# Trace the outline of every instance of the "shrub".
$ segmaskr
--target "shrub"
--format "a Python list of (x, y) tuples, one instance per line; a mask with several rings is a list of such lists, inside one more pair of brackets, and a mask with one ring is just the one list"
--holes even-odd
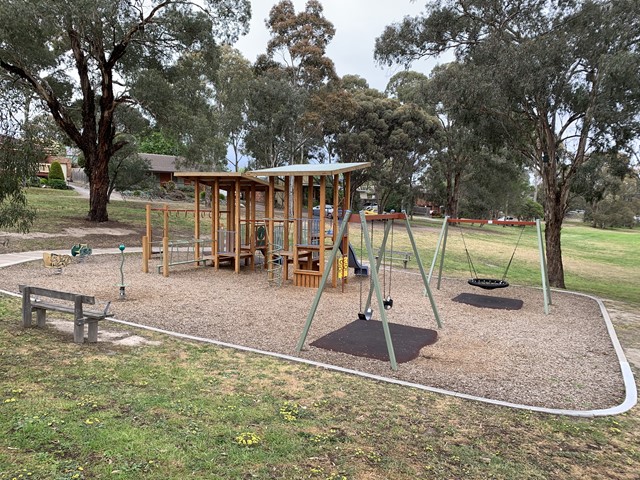
[(63, 171), (60, 163), (56, 161), (55, 161), (51, 163), (51, 164), (48, 176), (49, 181), (50, 180), (60, 180), (64, 181), (65, 179)]
[(539, 203), (531, 199), (527, 198), (518, 210), (517, 215), (519, 219), (527, 221), (531, 221), (537, 219), (544, 219), (544, 210), (543, 206)]
[(66, 190), (71, 188), (66, 184), (67, 183), (63, 180), (59, 179), (49, 179), (47, 183), (47, 187), (54, 189)]
[(634, 214), (630, 204), (620, 200), (612, 200), (606, 199), (598, 203), (596, 211), (592, 211), (590, 216), (593, 227), (600, 228), (633, 227), (634, 223)]
[(176, 184), (172, 181), (170, 181), (163, 183), (162, 186), (165, 190), (165, 191), (169, 193), (173, 192), (176, 188)]

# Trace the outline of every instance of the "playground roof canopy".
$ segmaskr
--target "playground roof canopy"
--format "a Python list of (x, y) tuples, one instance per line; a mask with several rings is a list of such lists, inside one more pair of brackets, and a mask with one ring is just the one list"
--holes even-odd
[[(224, 190), (228, 190), (230, 188), (234, 188), (238, 179), (240, 180), (240, 187), (243, 188), (255, 186), (256, 191), (267, 191), (269, 187), (269, 182), (249, 175), (245, 173), (233, 172), (177, 172), (173, 176), (207, 185), (212, 186), (217, 178), (219, 183), (219, 187)], [(282, 190), (282, 187), (276, 186), (276, 189)]]
[(359, 162), (357, 163), (343, 163), (321, 164), (301, 164), (270, 168), (248, 172), (246, 174), (254, 177), (267, 176), (298, 176), (321, 175), (335, 175), (350, 172), (371, 167), (371, 162)]

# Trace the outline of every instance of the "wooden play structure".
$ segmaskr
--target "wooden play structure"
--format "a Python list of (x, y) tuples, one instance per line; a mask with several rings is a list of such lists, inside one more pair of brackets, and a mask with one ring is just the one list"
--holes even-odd
[[(210, 261), (216, 270), (224, 263), (231, 263), (235, 272), (239, 273), (242, 262), (255, 269), (255, 259), (257, 251), (266, 257), (268, 248), (264, 213), (273, 210), (272, 202), (279, 188), (260, 179), (236, 172), (180, 172), (175, 175), (194, 185), (195, 200), (193, 210), (179, 210), (194, 216), (194, 239), (184, 240), (171, 239), (168, 225), (170, 214), (178, 210), (169, 209), (166, 205), (163, 209), (162, 264), (158, 269), (165, 276), (169, 276), (169, 268), (174, 265), (187, 263), (204, 264)], [(147, 206), (147, 215), (146, 234), (143, 238), (143, 271), (148, 273), (148, 260), (151, 256), (153, 246), (159, 244), (152, 239), (151, 206)], [(202, 210), (200, 202), (201, 193), (206, 186), (211, 187), (212, 199), (210, 211)], [(202, 239), (201, 219), (205, 213), (211, 220), (211, 230), (209, 239)], [(222, 206), (221, 191), (226, 193), (226, 207)], [(264, 199), (261, 211), (257, 208), (259, 203), (259, 194)], [(181, 259), (172, 260), (173, 253)]]
[[(424, 285), (424, 293), (428, 296), (433, 314), (438, 328), (442, 327), (441, 321), (436, 304), (429, 286), (428, 280), (419, 255), (409, 221), (404, 213), (398, 213), (366, 215), (363, 211), (356, 215), (351, 216), (351, 211), (346, 211), (339, 230), (338, 238), (342, 238), (350, 223), (360, 223), (361, 229), (361, 237), (364, 242), (369, 264), (372, 268), (370, 285), (367, 300), (363, 310), (361, 290), (359, 319), (363, 321), (371, 320), (373, 316), (373, 310), (371, 304), (373, 294), (375, 294), (378, 314), (381, 320), (390, 363), (393, 370), (397, 370), (397, 363), (386, 312), (392, 308), (393, 301), (390, 295), (385, 297), (386, 292), (381, 289), (379, 277), (381, 264), (384, 272), (387, 266), (383, 265), (387, 251), (391, 252), (393, 248), (393, 225), (396, 220), (403, 220)], [(335, 243), (331, 250), (327, 262), (328, 268), (323, 272), (319, 285), (296, 348), (298, 352), (302, 350), (331, 270), (338, 270), (336, 261), (339, 257), (340, 243)], [(372, 239), (370, 237), (368, 222), (373, 226), (376, 221), (384, 224), (384, 232), (380, 248), (377, 253), (373, 251)], [(387, 249), (387, 242), (391, 231), (391, 249)]]
[[(274, 199), (276, 181), (281, 182), (284, 188), (283, 211), (283, 218), (275, 219), (274, 200), (268, 201), (267, 220), (267, 237), (274, 240), (267, 254), (270, 276), (275, 275), (275, 265), (280, 265), (285, 280), (289, 279), (289, 265), (293, 266), (293, 282), (295, 286), (318, 288), (327, 264), (327, 252), (337, 247), (346, 254), (349, 248), (349, 233), (347, 227), (338, 235), (338, 220), (340, 213), (350, 210), (351, 184), (351, 172), (370, 167), (370, 163), (339, 163), (335, 164), (314, 164), (292, 165), (247, 172), (251, 177), (268, 178), (270, 199)], [(328, 199), (327, 190), (331, 190), (333, 216), (328, 219), (325, 208)], [(333, 269), (332, 286), (337, 287), (337, 269)], [(313, 207), (317, 205), (321, 207), (314, 212)]]
[(536, 226), (540, 263), (541, 282), (544, 300), (544, 313), (549, 314), (549, 305), (551, 305), (550, 287), (548, 279), (541, 226), (539, 218), (534, 222), (528, 221), (502, 220), (469, 219), (450, 218), (445, 216), (428, 277), (430, 283), (437, 258), (441, 249), (437, 286), (440, 290), (442, 273), (447, 242), (449, 225), (471, 224), (486, 225), (517, 226), (522, 228), (514, 249), (501, 278), (485, 278), (478, 275), (461, 230), (461, 235), (466, 254), (470, 272), (469, 284), (486, 290), (508, 287), (507, 275), (525, 227), (530, 226)]

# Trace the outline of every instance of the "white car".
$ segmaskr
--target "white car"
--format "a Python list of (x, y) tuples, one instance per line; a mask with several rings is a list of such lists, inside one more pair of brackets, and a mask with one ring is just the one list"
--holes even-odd
[[(325, 215), (330, 217), (333, 213), (333, 206), (331, 205), (325, 205)], [(313, 207), (313, 216), (319, 216), (321, 207), (322, 206), (318, 205)]]

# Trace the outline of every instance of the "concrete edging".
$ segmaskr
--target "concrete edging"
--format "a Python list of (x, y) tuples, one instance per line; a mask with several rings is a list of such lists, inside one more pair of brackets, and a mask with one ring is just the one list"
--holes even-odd
[[(637, 389), (633, 373), (618, 339), (609, 315), (603, 302), (598, 298), (584, 293), (553, 289), (554, 291), (586, 297), (596, 301), (600, 308), (605, 324), (618, 359), (625, 389), (625, 399), (619, 405), (604, 409), (582, 410), (557, 409), (525, 405), (508, 402), (451, 391), (376, 375), (305, 359), (289, 355), (276, 353), (206, 338), (189, 335), (108, 317), (106, 319), (116, 323), (175, 337), (268, 356), (309, 365), (373, 380), (392, 384), (414, 388), (421, 390), (494, 405), (535, 412), (588, 418), (617, 415), (627, 412), (636, 405), (638, 400)], [(0, 267), (12, 265), (38, 259), (38, 255), (11, 263), (3, 263)], [(0, 289), (0, 293), (19, 298), (21, 295)], [(29, 252), (35, 254), (38, 252)]]

